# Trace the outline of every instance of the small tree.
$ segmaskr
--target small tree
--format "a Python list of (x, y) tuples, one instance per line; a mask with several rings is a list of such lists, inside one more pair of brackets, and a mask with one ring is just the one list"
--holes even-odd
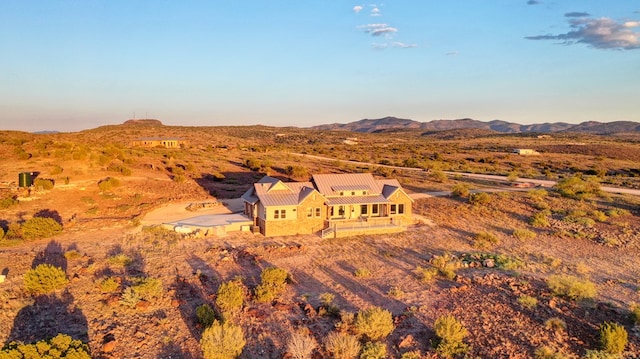
[(25, 221), (22, 225), (21, 228), (22, 237), (28, 240), (42, 238), (46, 238), (54, 236), (62, 231), (62, 225), (51, 218), (39, 217), (35, 217)]
[(600, 194), (600, 184), (597, 177), (589, 177), (585, 179), (580, 175), (574, 175), (574, 176), (562, 179), (554, 186), (555, 190), (564, 197), (577, 198), (577, 199), (588, 198)]
[(317, 347), (317, 343), (314, 338), (307, 334), (299, 332), (294, 332), (289, 339), (287, 346), (287, 350), (291, 357), (295, 359), (311, 359), (313, 352)]
[(230, 281), (221, 284), (217, 292), (216, 303), (223, 317), (231, 316), (238, 312), (242, 309), (244, 300), (244, 290), (241, 284), (237, 281)]
[(196, 316), (198, 321), (203, 327), (207, 328), (211, 326), (216, 320), (215, 313), (213, 309), (206, 303), (201, 305), (196, 308)]
[(242, 328), (229, 322), (221, 323), (215, 320), (212, 325), (204, 330), (200, 343), (204, 358), (207, 359), (233, 359), (238, 357), (241, 353), (246, 343)]
[(283, 291), (286, 285), (286, 280), (289, 274), (284, 269), (275, 267), (269, 267), (262, 271), (261, 276), (261, 283), (255, 290), (255, 294), (257, 302), (269, 302), (275, 299), (279, 293)]
[(628, 334), (624, 327), (616, 323), (606, 322), (601, 325), (600, 330), (600, 341), (603, 352), (604, 351), (611, 354), (621, 354), (624, 350), (627, 344), (628, 340)]
[(452, 195), (455, 197), (468, 197), (470, 192), (469, 190), (469, 186), (463, 183), (458, 183), (453, 186), (452, 191)]
[(478, 192), (480, 193), (475, 193), (470, 195), (469, 197), (469, 201), (471, 204), (480, 206), (489, 204), (491, 202), (492, 198), (488, 193), (484, 192)]
[(38, 295), (50, 293), (65, 286), (68, 282), (65, 272), (61, 268), (45, 263), (44, 263), (37, 266), (37, 267), (26, 272), (23, 278), (25, 288), (29, 293)]
[(458, 354), (462, 354), (468, 352), (468, 346), (463, 342), (468, 333), (467, 329), (451, 314), (439, 317), (434, 324), (434, 330), (438, 339), (436, 347), (436, 351), (443, 356), (448, 358)]
[(384, 339), (386, 337), (395, 329), (391, 312), (379, 307), (374, 307), (360, 311), (356, 318), (355, 323), (356, 333), (367, 336), (369, 339), (374, 340)]
[(359, 352), (360, 352), (361, 346), (356, 336), (352, 335), (335, 332), (330, 332), (325, 339), (325, 349), (332, 354), (333, 359), (355, 359)]

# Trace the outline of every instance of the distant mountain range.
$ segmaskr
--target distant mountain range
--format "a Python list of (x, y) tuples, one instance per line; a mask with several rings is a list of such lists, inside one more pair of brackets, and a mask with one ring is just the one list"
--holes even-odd
[(339, 130), (368, 133), (393, 132), (401, 130), (440, 131), (463, 129), (475, 129), (488, 130), (503, 133), (527, 133), (531, 132), (540, 133), (572, 132), (577, 133), (606, 134), (632, 132), (640, 132), (640, 123), (629, 121), (620, 121), (604, 123), (595, 121), (590, 121), (577, 124), (572, 124), (560, 122), (525, 125), (497, 120), (484, 122), (467, 118), (452, 120), (438, 120), (423, 122), (393, 117), (386, 117), (378, 119), (365, 119), (345, 124), (327, 124), (310, 127), (319, 130)]

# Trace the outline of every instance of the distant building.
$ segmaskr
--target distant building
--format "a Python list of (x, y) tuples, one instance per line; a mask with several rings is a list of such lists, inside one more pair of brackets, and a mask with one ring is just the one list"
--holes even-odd
[(149, 137), (145, 137), (143, 138), (139, 138), (132, 141), (132, 145), (135, 147), (153, 147), (176, 148), (183, 148), (188, 145), (188, 141), (178, 138)]
[(396, 179), (376, 179), (369, 173), (362, 174), (322, 174), (314, 175), (311, 182), (283, 182), (273, 177), (265, 176), (242, 196), (244, 203), (244, 214), (252, 219), (255, 230), (268, 237), (288, 235), (320, 233), (323, 238), (332, 238), (375, 233), (394, 233), (404, 231), (412, 220), (412, 200), (404, 191)]
[(532, 149), (513, 149), (512, 153), (515, 153), (519, 155), (540, 155), (540, 153)]

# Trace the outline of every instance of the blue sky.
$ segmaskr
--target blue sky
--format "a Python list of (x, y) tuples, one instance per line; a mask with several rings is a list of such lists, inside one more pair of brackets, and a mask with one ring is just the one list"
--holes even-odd
[(500, 120), (522, 123), (640, 120), (640, 3), (634, 0), (554, 0), (470, 0), (440, 1), (390, 0), (385, 2), (245, 0), (192, 1), (162, 0), (106, 0), (28, 1), (0, 1), (0, 129), (74, 131), (123, 122), (130, 118), (156, 118), (170, 125), (204, 126), (264, 124), (278, 126), (307, 126), (389, 116), (425, 121), (468, 117), (483, 121)]

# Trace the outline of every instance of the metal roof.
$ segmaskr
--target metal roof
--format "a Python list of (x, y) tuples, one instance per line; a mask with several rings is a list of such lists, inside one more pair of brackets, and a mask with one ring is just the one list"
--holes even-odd
[(331, 197), (327, 199), (327, 205), (331, 206), (340, 205), (366, 204), (390, 203), (390, 201), (381, 195), (377, 195), (373, 196), (349, 196), (335, 197)]
[(347, 188), (352, 189), (362, 188), (370, 191), (370, 194), (381, 194), (382, 187), (374, 178), (372, 174), (368, 173), (360, 173), (358, 174), (319, 174), (313, 175), (313, 181), (319, 192), (325, 196), (338, 196), (340, 191), (333, 188)]

